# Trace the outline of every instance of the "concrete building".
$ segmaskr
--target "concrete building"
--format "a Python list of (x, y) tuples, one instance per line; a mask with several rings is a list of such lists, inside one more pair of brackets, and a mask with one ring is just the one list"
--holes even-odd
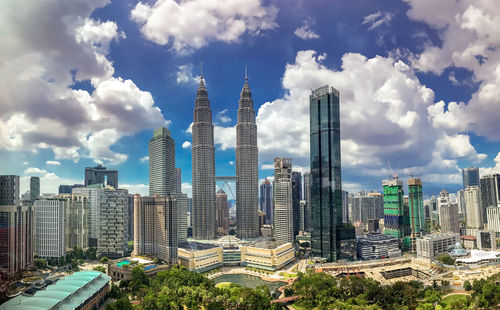
[(175, 144), (174, 140), (171, 136), (170, 132), (167, 128), (163, 127), (155, 130), (153, 136), (149, 141), (149, 196), (158, 195), (164, 195), (171, 194), (176, 192), (176, 182), (175, 159)]
[(229, 232), (229, 207), (227, 198), (227, 194), (221, 189), (217, 192), (216, 198), (217, 218), (217, 225), (218, 235), (227, 235)]
[(134, 201), (132, 193), (127, 195), (128, 213), (128, 230), (129, 236), (128, 240), (131, 241), (133, 241), (134, 235)]
[(273, 271), (280, 269), (293, 260), (295, 256), (295, 252), (292, 243), (259, 242), (258, 243), (246, 245), (240, 247), (241, 253), (241, 259), (244, 266)]
[(339, 91), (327, 85), (312, 91), (309, 99), (310, 115), (310, 156), (311, 178), (310, 182), (311, 198), (311, 247), (313, 256), (325, 258), (329, 262), (338, 260), (341, 255), (341, 239), (354, 237), (354, 231), (342, 224), (342, 194), (341, 171)]
[[(441, 207), (441, 206), (450, 204), (450, 199), (449, 194), (444, 188), (439, 194), (437, 200), (437, 213), (439, 217)], [(439, 225), (441, 225), (441, 219), (439, 218), (438, 221)]]
[(31, 203), (34, 203), (35, 199), (39, 197), (40, 195), (40, 178), (38, 177), (31, 177), (30, 180), (30, 199)]
[(274, 213), (274, 229), (276, 241), (283, 243), (289, 242), (293, 242), (294, 238), (293, 231), (293, 217), (292, 194), (292, 161), (288, 158), (275, 158), (274, 163), (273, 199)]
[(464, 190), (462, 189), (456, 193), (456, 203), (458, 204), (459, 212), (465, 215), (466, 211), (465, 203)]
[(495, 232), (498, 237), (500, 237), (500, 206), (492, 206), (487, 208), (487, 213), (488, 229)]
[(181, 193), (182, 191), (182, 173), (180, 168), (175, 168), (175, 174), (176, 172), (175, 181), (175, 190), (177, 193)]
[(217, 268), (222, 267), (223, 261), (223, 248), (219, 246), (205, 243), (193, 242), (183, 243), (179, 245), (178, 254), (178, 264), (185, 267), (189, 270), (194, 271), (201, 273)]
[(384, 195), (383, 199), (384, 201), (384, 228), (385, 226), (384, 234), (390, 235), (399, 239), (403, 237), (405, 233), (403, 223), (404, 210), (403, 201), (403, 183), (397, 176), (392, 179), (385, 180), (382, 182)]
[(98, 223), (101, 205), (100, 204), (100, 186), (94, 186), (92, 187), (77, 187), (72, 189), (73, 194), (79, 194), (87, 197), (88, 211), (88, 234), (89, 240), (88, 242), (90, 247), (97, 247), (98, 229)]
[(396, 238), (389, 235), (379, 234), (375, 234), (369, 233), (363, 238), (358, 238), (357, 243), (357, 255), (358, 259), (365, 260), (379, 259), (393, 257), (401, 256), (401, 251), (399, 248), (399, 240)]
[(118, 188), (118, 170), (109, 170), (101, 165), (99, 165), (95, 167), (89, 167), (85, 168), (85, 186), (87, 187), (91, 185), (95, 185), (110, 186), (114, 188)]
[(197, 92), (194, 111), (192, 130), (192, 215), (193, 239), (204, 240), (215, 239), (217, 230), (216, 226), (215, 177), (215, 165), (214, 128), (212, 122), (212, 115), (208, 95), (202, 75)]
[(350, 196), (348, 192), (343, 190), (342, 191), (342, 222), (345, 223), (349, 223), (349, 198)]
[(266, 224), (268, 225), (272, 225), (273, 221), (272, 191), (272, 187), (271, 182), (267, 180), (267, 178), (261, 183), (260, 188), (260, 205), (261, 211), (265, 213), (266, 217)]
[(465, 189), (464, 194), (466, 206), (466, 219), (467, 227), (472, 228), (482, 228), (484, 223), (482, 209), (482, 203), (480, 190), (479, 186), (475, 185), (476, 186), (469, 186)]
[(58, 189), (58, 194), (71, 194), (73, 189), (73, 188), (77, 188), (86, 187), (82, 184), (76, 184), (72, 185), (60, 185)]
[(481, 201), (481, 208), (483, 219), (487, 223), (487, 208), (493, 206), (497, 206), (500, 202), (500, 174), (491, 175), (485, 176), (480, 179)]
[[(6, 279), (23, 270), (30, 269), (33, 265), (33, 213), (31, 205), (18, 206), (20, 205), (0, 205), (0, 280)], [(7, 201), (8, 199), (3, 200)]]
[(135, 221), (134, 226), (134, 251), (135, 255), (147, 255), (157, 257), (165, 261), (169, 264), (176, 264), (178, 256), (178, 235), (177, 220), (178, 216), (177, 203), (177, 197), (168, 195), (165, 196), (143, 197), (137, 194), (134, 197), (134, 217)]
[(302, 176), (300, 172), (295, 172), (295, 170), (292, 174), (292, 194), (293, 226), (293, 233), (294, 237), (297, 235), (300, 229), (300, 202), (302, 199)]
[(134, 257), (132, 258), (123, 258), (111, 261), (108, 262), (108, 270), (107, 274), (112, 277), (113, 281), (132, 281), (132, 272), (134, 268), (138, 265), (143, 269), (145, 274), (149, 277), (154, 277), (158, 272), (170, 269), (172, 265), (164, 264), (156, 264), (152, 261), (141, 258)]
[(383, 196), (379, 193), (372, 192), (367, 194), (363, 190), (356, 195), (350, 197), (350, 206), (351, 210), (349, 213), (349, 222), (355, 222), (360, 221), (364, 224), (367, 224), (369, 219), (380, 219), (384, 218), (384, 211)]
[(299, 231), (305, 231), (305, 214), (306, 202), (305, 200), (301, 200), (300, 203), (300, 212), (299, 227)]
[(34, 251), (37, 256), (47, 259), (58, 259), (66, 255), (66, 246), (65, 237), (66, 233), (65, 216), (65, 200), (58, 198), (40, 198), (35, 201), (34, 208), (35, 230), (35, 247)]
[(460, 233), (460, 226), (458, 216), (458, 204), (452, 203), (441, 206), (440, 211), (441, 230), (442, 233)]
[(0, 205), (17, 205), (19, 201), (19, 195), (20, 189), (19, 180), (19, 176), (15, 175), (0, 175)]
[(177, 222), (178, 232), (177, 234), (178, 238), (178, 242), (186, 242), (187, 240), (188, 218), (188, 214), (187, 210), (188, 206), (188, 199), (187, 194), (181, 193), (175, 193), (170, 195), (176, 197), (177, 201), (177, 207), (178, 213)]
[(413, 178), (413, 177), (407, 180), (408, 188), (408, 195), (409, 217), (410, 236), (411, 244), (411, 249), (413, 253), (416, 251), (416, 239), (424, 234), (424, 216), (423, 201), (422, 182), (420, 178)]
[(258, 171), (257, 126), (255, 122), (255, 111), (251, 91), (249, 87), (247, 78), (245, 75), (245, 82), (240, 95), (237, 114), (236, 137), (236, 175), (237, 179), (236, 186), (236, 211), (237, 235), (241, 238), (255, 238), (259, 237), (259, 233), (258, 212), (259, 208), (258, 199), (259, 194)]
[(430, 262), (436, 260), (439, 255), (447, 253), (450, 248), (460, 241), (460, 235), (455, 233), (447, 233), (443, 234), (433, 234), (427, 235), (421, 238), (417, 239), (417, 257)]
[(305, 172), (304, 175), (304, 187), (303, 185), (304, 194), (303, 196), (306, 203), (304, 211), (304, 230), (308, 232), (310, 232), (311, 228), (311, 199), (310, 182), (311, 176), (310, 172)]
[(495, 250), (497, 249), (496, 238), (496, 234), (494, 231), (490, 230), (477, 230), (476, 232), (476, 236), (477, 248), (480, 250)]
[(477, 167), (467, 167), (469, 168), (462, 169), (463, 182), (463, 186), (465, 190), (468, 186), (478, 186), (480, 185), (480, 181), (479, 170)]

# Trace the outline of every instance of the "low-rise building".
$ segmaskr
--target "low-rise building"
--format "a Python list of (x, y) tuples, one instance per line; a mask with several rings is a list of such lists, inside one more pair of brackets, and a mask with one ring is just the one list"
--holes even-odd
[(389, 235), (381, 234), (368, 234), (363, 238), (358, 238), (357, 243), (357, 247), (358, 259), (367, 260), (388, 258), (389, 257), (393, 257), (397, 253), (401, 254), (399, 247), (399, 243), (397, 238)]
[(139, 258), (124, 258), (115, 260), (108, 262), (108, 275), (111, 276), (114, 281), (130, 281), (132, 277), (132, 270), (137, 266), (141, 266), (144, 270), (145, 274), (149, 276), (153, 276), (160, 271), (169, 269), (171, 265), (165, 264), (156, 264), (152, 261)]
[(194, 242), (186, 242), (179, 244), (178, 252), (178, 259), (179, 265), (183, 266), (190, 270), (198, 272), (206, 272), (216, 268), (222, 267), (223, 261), (223, 248), (219, 246), (206, 243)]
[(261, 269), (274, 271), (283, 267), (294, 259), (295, 253), (292, 243), (287, 243), (279, 244), (273, 241), (263, 241), (248, 245), (240, 246), (241, 252), (241, 259), (244, 266), (252, 267)]
[(457, 233), (446, 233), (442, 234), (435, 234), (427, 235), (421, 238), (417, 238), (417, 257), (424, 260), (432, 261), (436, 259), (439, 255), (447, 253), (449, 249), (453, 247), (460, 239), (460, 235)]

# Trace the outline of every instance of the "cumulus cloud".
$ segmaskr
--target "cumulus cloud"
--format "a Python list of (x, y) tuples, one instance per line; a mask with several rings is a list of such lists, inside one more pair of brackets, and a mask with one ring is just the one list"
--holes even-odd
[(377, 12), (364, 17), (362, 24), (365, 25), (369, 25), (369, 26), (368, 30), (372, 30), (385, 24), (385, 25), (389, 25), (391, 21), (393, 16), (390, 13), (386, 12), (381, 12), (379, 11)]
[[(0, 40), (0, 57), (9, 61), (0, 64), (0, 83), (4, 86), (0, 102), (0, 148), (15, 151), (23, 150), (36, 151), (43, 149), (52, 149), (56, 160), (69, 159), (76, 162), (82, 157), (91, 157), (97, 162), (120, 163), (127, 159), (127, 154), (117, 154), (109, 148), (122, 137), (134, 134), (146, 128), (160, 127), (167, 124), (159, 108), (155, 107), (151, 94), (141, 90), (130, 80), (115, 77), (112, 61), (108, 56), (110, 44), (126, 37), (114, 21), (102, 21), (90, 18), (93, 11), (108, 4), (106, 0), (60, 2), (52, 1), (31, 1), (20, 7), (14, 0), (4, 4), (0, 13), (0, 28), (10, 30)], [(74, 88), (76, 82), (90, 81), (92, 92)]]
[(47, 170), (43, 169), (41, 169), (34, 167), (28, 167), (24, 172), (24, 174), (34, 175), (32, 174), (40, 175), (44, 175), (48, 173)]
[(131, 194), (140, 194), (141, 196), (145, 196), (149, 195), (149, 185), (145, 184), (120, 184), (120, 188), (127, 189), (130, 195)]
[(200, 83), (201, 75), (195, 76), (194, 77), (192, 73), (193, 67), (191, 64), (187, 64), (189, 65), (185, 65), (177, 66), (178, 70), (176, 73), (176, 78), (177, 84), (198, 84)]
[(188, 195), (188, 197), (192, 197), (192, 184), (187, 182), (183, 182), (185, 183), (181, 183), (181, 189), (182, 193), (184, 193)]
[[(500, 132), (497, 127), (500, 122), (500, 90), (498, 86), (500, 82), (500, 54), (497, 49), (500, 44), (500, 35), (498, 31), (500, 27), (500, 6), (496, 1), (450, 0), (437, 1), (427, 0), (405, 0), (411, 7), (407, 14), (410, 18), (427, 23), (432, 27), (438, 30), (442, 41), (439, 46), (428, 44), (422, 54), (415, 56), (412, 60), (414, 66), (425, 72), (432, 72), (439, 75), (447, 68), (459, 67), (464, 68), (473, 73), (473, 81), (480, 82), (479, 87), (467, 104), (454, 105), (452, 109), (442, 109), (442, 103), (435, 109), (442, 111), (433, 115), (436, 121), (448, 126), (452, 118), (459, 120), (463, 123), (456, 126), (456, 131), (463, 130), (471, 131), (478, 135), (494, 140), (500, 140)], [(448, 77), (454, 82), (453, 75)]]
[(312, 39), (317, 39), (321, 37), (312, 30), (310, 28), (309, 22), (306, 20), (304, 20), (302, 26), (298, 28), (294, 31), (294, 34), (298, 37), (305, 40)]
[(234, 165), (234, 161), (229, 161), (230, 166), (231, 165)]
[[(45, 193), (58, 194), (59, 185), (64, 184), (83, 184), (83, 180), (74, 179), (57, 176), (56, 174), (49, 172), (46, 172), (39, 174), (40, 178), (40, 192)], [(23, 193), (30, 189), (30, 176), (22, 176), (20, 179), (20, 192)]]
[(259, 35), (262, 31), (272, 29), (276, 27), (275, 19), (278, 11), (276, 7), (262, 5), (261, 0), (189, 0), (177, 2), (173, 0), (158, 0), (152, 4), (139, 2), (131, 12), (131, 19), (140, 25), (142, 34), (148, 39), (160, 45), (172, 44), (172, 48), (177, 52), (183, 53), (198, 49), (213, 41), (220, 41), (228, 43), (237, 42), (243, 34)]
[(149, 156), (144, 156), (140, 158), (140, 161), (143, 162), (148, 162), (149, 160)]
[(224, 109), (224, 110), (217, 112), (217, 116), (216, 116), (219, 121), (225, 124), (231, 122), (231, 118), (228, 116), (227, 115), (228, 109)]
[(479, 168), (481, 177), (486, 175), (499, 174), (500, 174), (500, 151), (495, 158), (494, 160), (495, 164), (493, 167), (483, 167)]
[(58, 166), (62, 164), (58, 161), (46, 161), (46, 162), (47, 165)]
[(182, 144), (182, 148), (186, 149), (191, 147), (191, 145), (192, 145), (190, 141), (184, 141)]

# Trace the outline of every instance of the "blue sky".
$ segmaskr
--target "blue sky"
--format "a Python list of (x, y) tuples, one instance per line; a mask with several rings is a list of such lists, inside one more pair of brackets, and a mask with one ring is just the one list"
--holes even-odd
[(274, 156), (290, 156), (297, 170), (308, 170), (308, 96), (310, 89), (329, 84), (339, 89), (341, 94), (341, 128), (344, 189), (351, 191), (381, 189), (381, 181), (396, 171), (403, 178), (413, 175), (423, 178), (425, 195), (437, 194), (443, 187), (452, 193), (461, 187), (461, 168), (472, 165), (480, 167), (482, 175), (500, 171), (500, 91), (500, 54), (495, 52), (500, 42), (500, 5), (493, 0), (479, 2), (471, 0), (445, 1), (420, 0), (388, 1), (314, 1), (204, 0), (114, 1), (98, 0), (63, 3), (52, 1), (8, 2), (0, 15), (0, 56), (8, 61), (0, 64), (0, 82), (3, 86), (0, 101), (0, 173), (22, 175), (25, 191), (27, 176), (41, 176), (42, 192), (54, 192), (59, 184), (82, 183), (84, 167), (100, 163), (119, 170), (119, 182), (134, 192), (146, 193), (148, 179), (147, 144), (154, 128), (167, 125), (176, 141), (176, 166), (182, 169), (183, 187), (189, 194), (191, 179), (190, 127), (201, 62), (216, 126), (216, 175), (234, 175), (234, 129), (237, 105), (246, 67), (257, 113), (260, 178), (273, 175), (269, 168)]

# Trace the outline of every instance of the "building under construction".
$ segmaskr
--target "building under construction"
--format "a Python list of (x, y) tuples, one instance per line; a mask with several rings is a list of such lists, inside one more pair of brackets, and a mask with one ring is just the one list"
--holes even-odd
[(407, 180), (408, 186), (408, 192), (409, 214), (410, 235), (411, 245), (411, 251), (416, 253), (416, 239), (422, 236), (424, 231), (424, 216), (423, 199), (422, 182), (420, 178), (413, 178), (413, 177)]
[(392, 179), (384, 180), (382, 183), (383, 187), (384, 201), (384, 223), (385, 229), (384, 233), (395, 237), (400, 239), (404, 236), (403, 213), (403, 183), (396, 174)]

